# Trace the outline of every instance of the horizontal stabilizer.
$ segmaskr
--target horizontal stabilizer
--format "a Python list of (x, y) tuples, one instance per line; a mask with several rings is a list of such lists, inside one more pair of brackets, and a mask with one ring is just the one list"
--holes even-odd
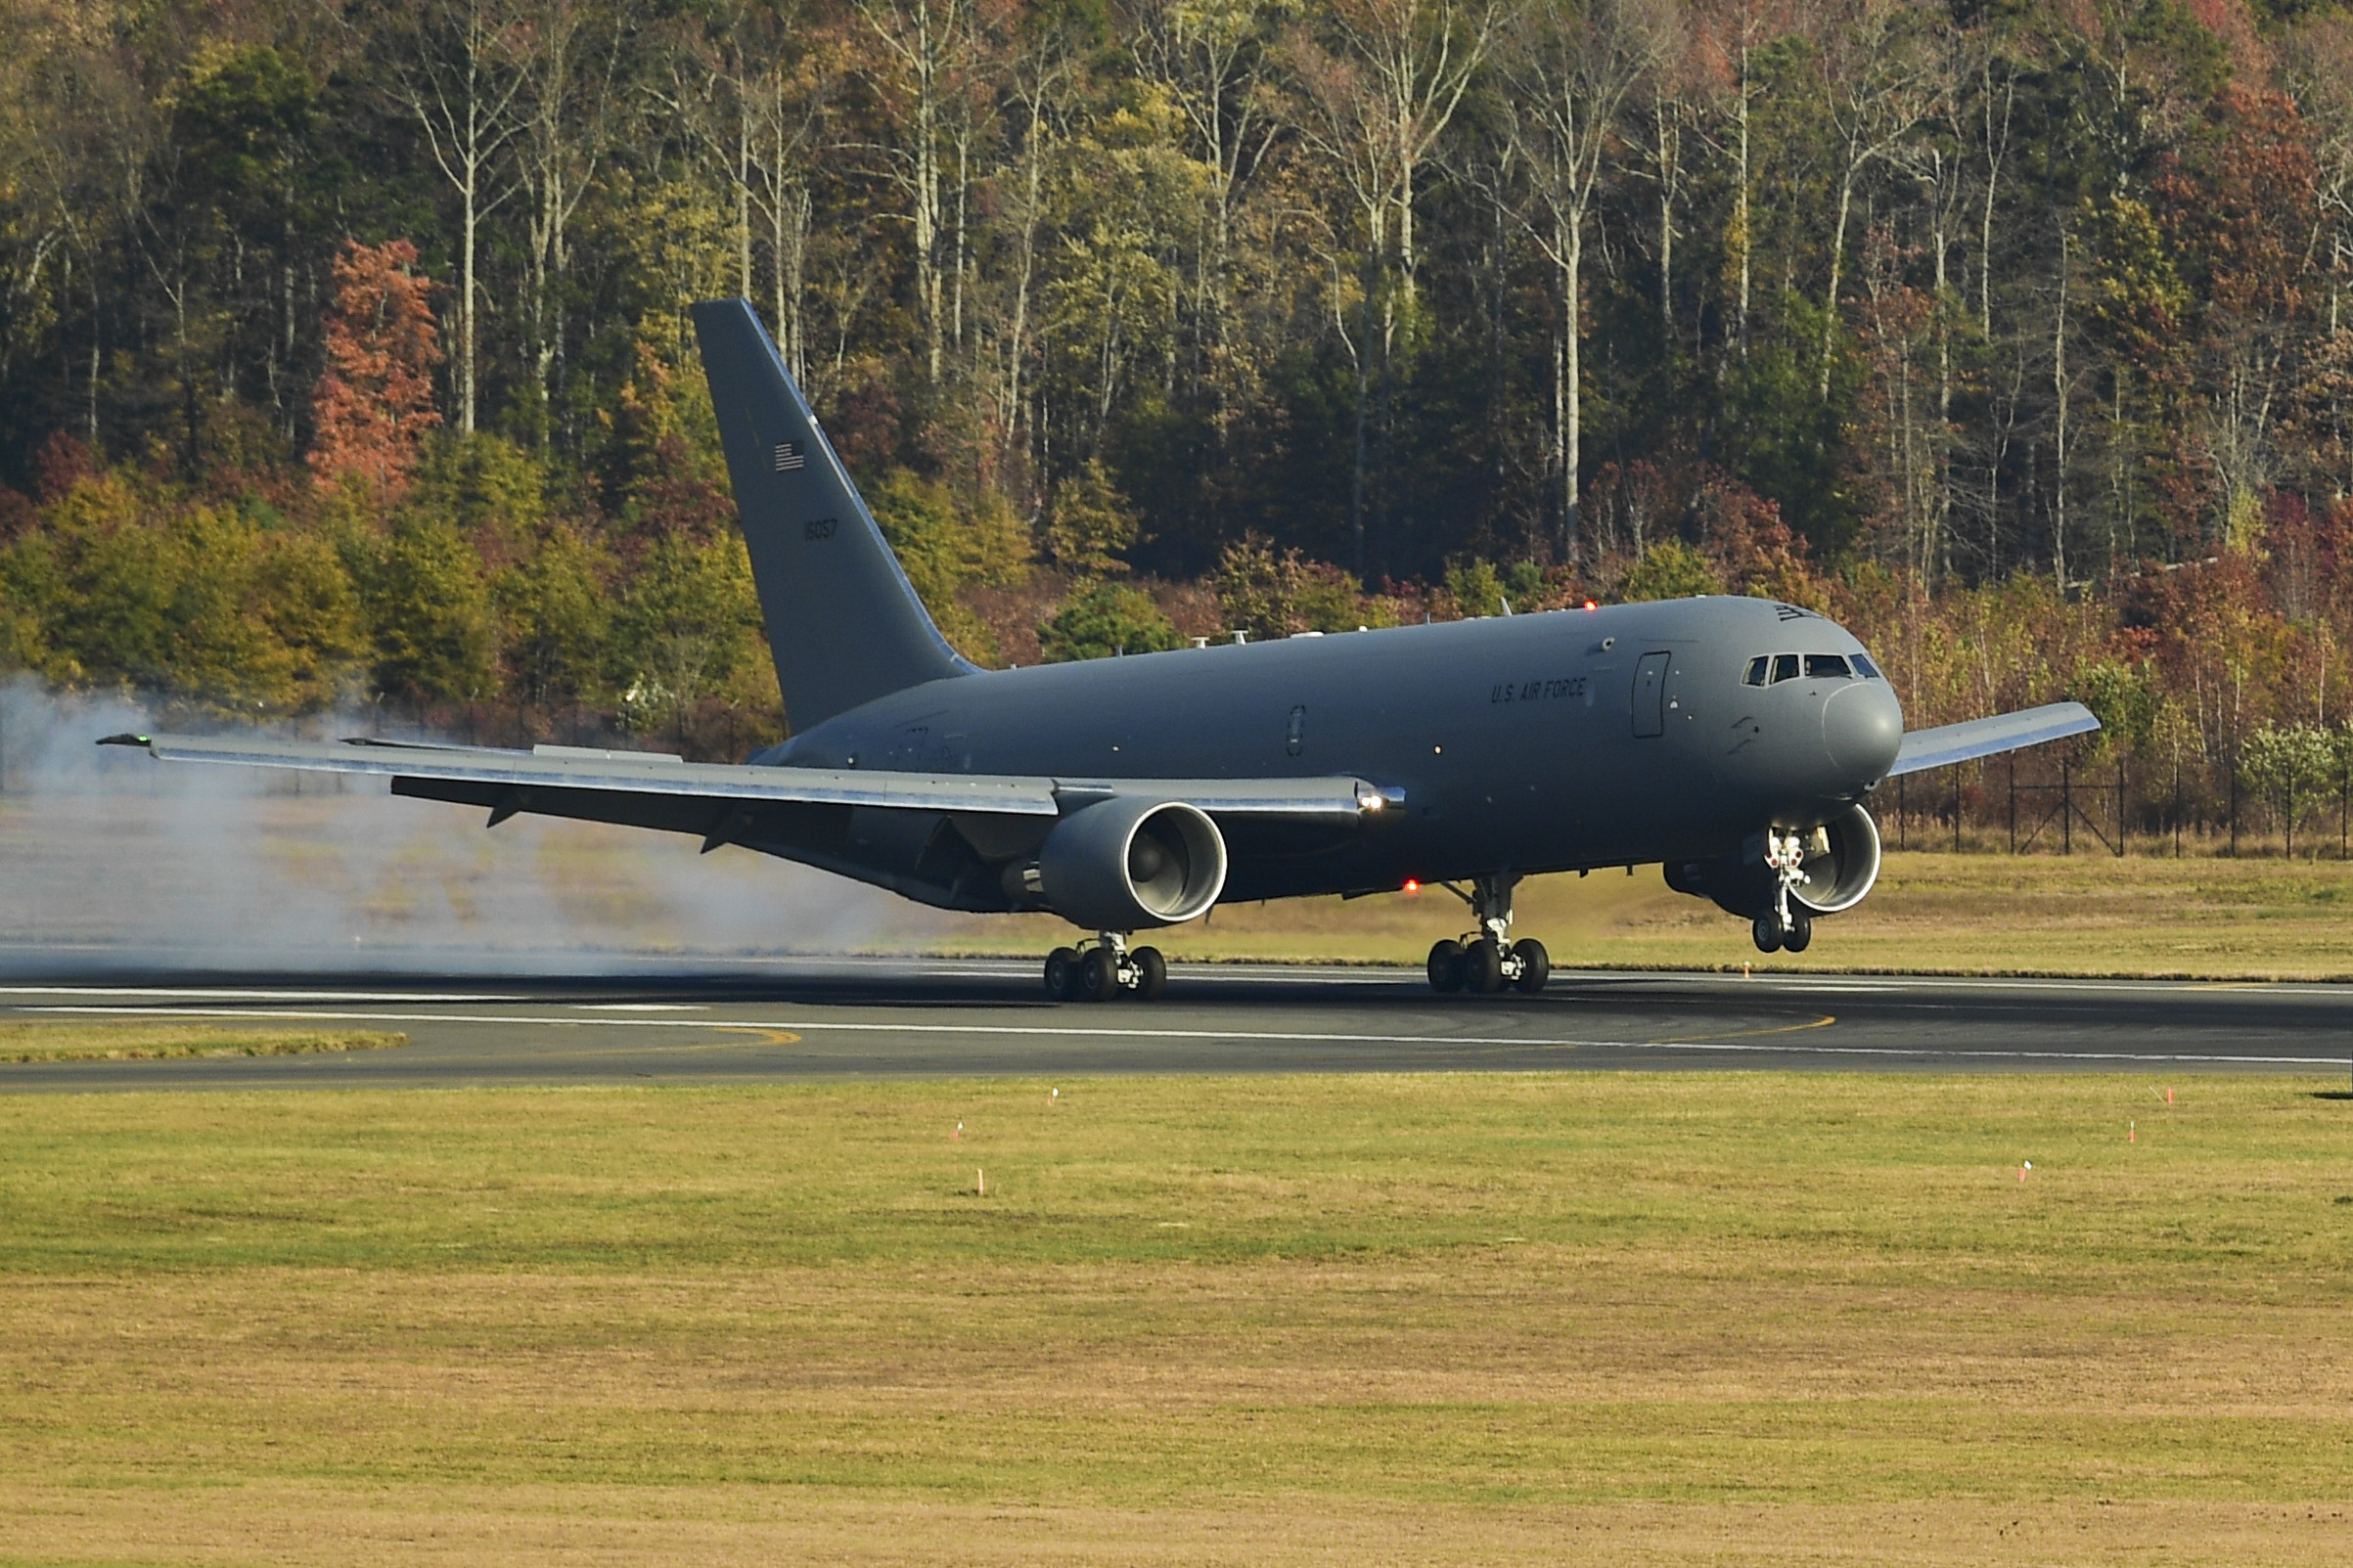
[(2096, 717), (2080, 702), (2060, 702), (1989, 718), (1905, 733), (1888, 778), (1969, 761), (2095, 731), (2102, 727)]
[[(1048, 777), (931, 775), (879, 771), (687, 763), (671, 755), (548, 746), (530, 751), (366, 740), (311, 743), (244, 736), (206, 737), (119, 735), (99, 743), (143, 747), (159, 760), (204, 762), (448, 782), (527, 791), (594, 791), (616, 796), (848, 806), (956, 813), (1054, 817), (1118, 794), (1186, 801), (1210, 814), (1352, 821), (1397, 803), (1373, 785), (1353, 778), (1209, 780), (1059, 780)], [(501, 817), (534, 809), (520, 797)]]

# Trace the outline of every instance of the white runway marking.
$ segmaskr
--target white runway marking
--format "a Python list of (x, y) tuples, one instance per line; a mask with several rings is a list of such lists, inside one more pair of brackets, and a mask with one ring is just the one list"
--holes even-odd
[(1199, 1040), (1304, 1044), (1609, 1050), (1906, 1059), (2309, 1066), (2344, 1069), (2348, 1057), (2106, 1051), (1871, 1047), (1790, 1043), (1659, 1042), (1583, 1039), (1188, 1029), (1124, 1029), (1112, 1027), (774, 1019), (611, 1017), (334, 1011), (319, 1009), (100, 1007), (52, 1005), (22, 1009), (40, 1012), (426, 1023), (467, 1023), (527, 1027), (607, 1027), (773, 1030), (803, 1034), (827, 1032), (1153, 1041)]
[(224, 989), (207, 986), (174, 987), (113, 987), (79, 985), (24, 986), (0, 986), (0, 996), (79, 996), (134, 998), (181, 998), (279, 1002), (448, 1004), (494, 1004), (507, 999), (496, 993), (435, 993), (294, 990), (275, 989)]

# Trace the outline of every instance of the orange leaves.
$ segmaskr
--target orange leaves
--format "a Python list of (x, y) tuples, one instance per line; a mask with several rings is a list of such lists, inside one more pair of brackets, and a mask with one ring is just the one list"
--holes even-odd
[(338, 295), (323, 324), (327, 368), (314, 394), (315, 434), (309, 461), (320, 483), (329, 487), (354, 476), (385, 502), (405, 490), (424, 432), (441, 422), (432, 402), (431, 368), (442, 359), (429, 295), (434, 284), (414, 271), (417, 248), (404, 238), (371, 247), (350, 240), (332, 265)]

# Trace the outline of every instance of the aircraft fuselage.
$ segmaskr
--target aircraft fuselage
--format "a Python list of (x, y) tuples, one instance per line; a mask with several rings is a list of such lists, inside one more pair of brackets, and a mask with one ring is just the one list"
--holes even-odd
[[(1887, 773), (1903, 732), (1900, 705), (1884, 678), (1803, 675), (1757, 687), (1742, 680), (1755, 657), (1864, 654), (1854, 636), (1822, 616), (1759, 599), (1704, 598), (1287, 639), (975, 674), (915, 686), (834, 717), (754, 760), (784, 766), (1051, 775), (1061, 779), (1357, 777), (1402, 797), (1360, 827), (1229, 824), (1229, 900), (1363, 891), (1507, 872), (1523, 874), (1729, 856), (1765, 827), (1811, 828), (1858, 800)], [(869, 878), (930, 902), (979, 910), (1010, 907), (1004, 892), (973, 871), (948, 818), (864, 812), (822, 847), (772, 841), (752, 846)]]

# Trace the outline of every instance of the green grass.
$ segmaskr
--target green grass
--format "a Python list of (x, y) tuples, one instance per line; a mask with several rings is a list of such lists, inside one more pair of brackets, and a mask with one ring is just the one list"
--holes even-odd
[[(858, 1085), (770, 1089), (45, 1097), (0, 1098), (0, 1518), (63, 1521), (28, 1539), (62, 1561), (111, 1541), (238, 1542), (270, 1556), (267, 1521), (320, 1508), (403, 1531), (483, 1531), (480, 1560), (526, 1560), (527, 1521), (553, 1511), (603, 1531), (653, 1514), (786, 1555), (834, 1555), (947, 1518), (1008, 1561), (1031, 1561), (1004, 1510), (1045, 1510), (1103, 1561), (1140, 1558), (1140, 1541), (1204, 1541), (1196, 1560), (1313, 1560), (1331, 1542), (1281, 1519), (1453, 1520), (1428, 1542), (1432, 1561), (1542, 1554), (1567, 1521), (1637, 1520), (1661, 1560), (1714, 1560), (1702, 1538), (1745, 1509), (1769, 1509), (1778, 1549), (1836, 1541), (1863, 1519), (1928, 1517), (1957, 1560), (1983, 1560), (2019, 1513), (2089, 1521), (2036, 1558), (2058, 1561), (2162, 1522), (2182, 1560), (2330, 1560), (2281, 1522), (2339, 1494), (2353, 1455), (2353, 1106), (2279, 1079), (2155, 1078), (1828, 1076), (1750, 1074), (1075, 1081)], [(1878, 1560), (1947, 1560), (1890, 1544)]]
[(409, 1043), (406, 1034), (350, 1030), (294, 1030), (236, 1026), (96, 1022), (0, 1021), (0, 1062), (295, 1054), (397, 1048)]

